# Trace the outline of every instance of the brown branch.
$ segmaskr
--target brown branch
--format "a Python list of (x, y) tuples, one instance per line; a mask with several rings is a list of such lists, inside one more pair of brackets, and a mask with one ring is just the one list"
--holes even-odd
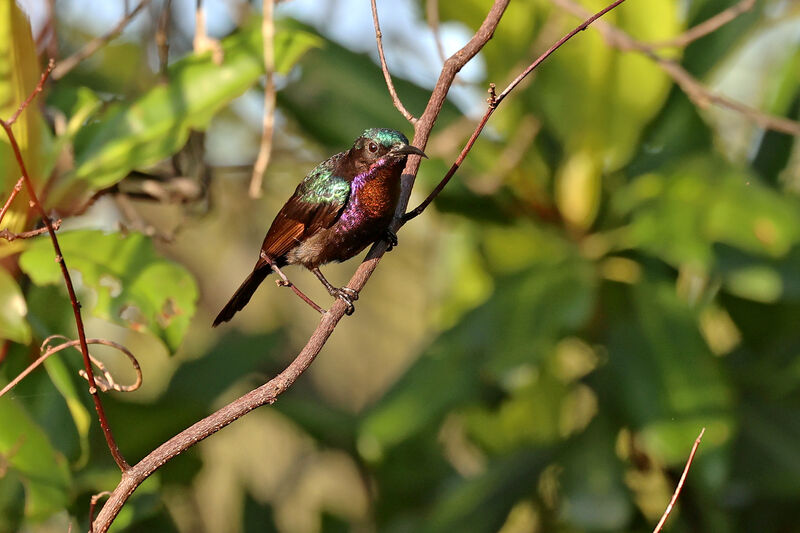
[[(96, 532), (105, 533), (128, 498), (143, 481), (164, 464), (193, 445), (213, 434), (247, 413), (263, 405), (274, 403), (279, 395), (290, 387), (294, 382), (313, 362), (345, 314), (346, 304), (338, 298), (328, 311), (322, 317), (316, 329), (303, 349), (287, 368), (272, 380), (242, 396), (181, 432), (154, 450), (138, 463), (123, 473), (121, 480), (103, 507), (93, 525)], [(495, 0), (490, 10), (478, 31), (466, 45), (445, 61), (442, 71), (424, 113), (416, 123), (413, 146), (424, 147), (454, 79), (458, 71), (483, 48), (492, 36), (510, 0)], [(347, 286), (357, 291), (362, 289), (374, 271), (386, 249), (387, 243), (382, 240), (373, 246), (349, 282)], [(396, 231), (403, 223), (402, 216), (406, 209), (420, 161), (419, 156), (411, 156), (405, 168), (401, 197), (391, 228)]]
[[(738, 101), (712, 91), (706, 87), (675, 61), (664, 57), (653, 51), (653, 46), (635, 39), (619, 28), (609, 23), (602, 21), (595, 26), (606, 40), (608, 44), (624, 51), (635, 51), (641, 53), (653, 61), (673, 79), (693, 103), (700, 108), (706, 108), (712, 104), (728, 108), (741, 114), (762, 128), (771, 130), (795, 136), (800, 136), (800, 123), (786, 118), (769, 114)], [(579, 17), (583, 17), (587, 13), (584, 8), (572, 0), (550, 0), (556, 5)]]
[[(19, 239), (25, 239), (34, 237), (43, 234), (49, 230), (45, 227), (25, 232), (15, 233), (11, 232), (7, 229), (0, 230), (0, 239), (4, 239), (10, 242)], [(63, 220), (59, 219), (54, 221), (53, 222), (53, 229), (58, 230)]]
[(264, 95), (264, 106), (262, 124), (262, 135), (258, 155), (254, 166), (249, 189), (249, 195), (253, 198), (261, 197), (263, 178), (271, 158), (276, 100), (276, 90), (274, 80), (275, 65), (274, 60), (274, 0), (263, 0), (262, 34), (264, 63), (266, 77)]
[[(126, 355), (131, 362), (137, 377), (132, 385), (118, 385), (102, 363), (90, 354), (90, 359), (101, 371), (104, 377), (95, 376), (96, 385), (103, 391), (114, 390), (122, 392), (131, 392), (137, 390), (142, 384), (142, 374), (139, 363), (130, 351), (125, 347), (115, 342), (104, 339), (87, 339), (86, 344), (98, 344), (113, 347)], [(11, 390), (49, 357), (69, 347), (76, 347), (80, 345), (80, 340), (70, 340), (57, 346), (45, 349), (51, 340), (55, 338), (66, 338), (59, 335), (54, 335), (47, 338), (42, 344), (40, 349), (43, 353), (33, 362), (21, 372), (0, 391), (0, 398)], [(88, 381), (88, 376), (82, 368), (78, 373)]]
[(682, 48), (699, 39), (715, 31), (754, 7), (756, 0), (741, 0), (740, 2), (722, 11), (716, 15), (693, 27), (681, 34), (673, 38), (657, 42), (649, 43), (649, 46), (654, 49), (672, 47)]
[(386, 63), (382, 41), (382, 33), (380, 29), (376, 3), (376, 0), (371, 0), (371, 4), (376, 41), (380, 60), (381, 68), (393, 103), (396, 109), (413, 125), (417, 124), (417, 119), (405, 108), (396, 92), (393, 82)]
[[(99, 396), (91, 365), (80, 307), (69, 272), (61, 251), (54, 227), (38, 198), (35, 188), (26, 168), (21, 151), (11, 126), (7, 121), (0, 119), (0, 125), (5, 131), (21, 173), (33, 207), (37, 210), (50, 236), (54, 250), (56, 260), (60, 267), (67, 289), (74, 316), (84, 362), (84, 367), (87, 373), (89, 384), (89, 391), (93, 399), (100, 423), (110, 451), (115, 461), (123, 472), (129, 467), (122, 455), (115, 441)], [(42, 89), (51, 70), (50, 64), (34, 90), (34, 94), (38, 94)], [(30, 96), (19, 108), (24, 108), (31, 100)], [(20, 113), (16, 113), (12, 118), (16, 118)]]
[(57, 80), (63, 77), (74, 68), (82, 61), (95, 53), (109, 42), (117, 37), (138, 13), (152, 1), (150, 0), (141, 0), (139, 4), (131, 11), (125, 14), (121, 20), (108, 32), (91, 40), (75, 53), (65, 59), (60, 61), (58, 66), (54, 70), (52, 74), (53, 79)]
[(674, 492), (666, 509), (654, 530), (653, 533), (659, 533), (670, 514), (679, 496), (700, 443), (706, 428), (702, 428), (698, 436), (695, 441), (681, 476)]

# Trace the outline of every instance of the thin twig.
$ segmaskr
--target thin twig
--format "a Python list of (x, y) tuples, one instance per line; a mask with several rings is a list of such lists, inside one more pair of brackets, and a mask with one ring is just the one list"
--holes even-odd
[(276, 90), (274, 80), (275, 65), (274, 60), (274, 0), (263, 0), (262, 34), (264, 63), (266, 77), (264, 95), (264, 106), (262, 124), (262, 135), (258, 155), (254, 166), (249, 189), (249, 197), (256, 198), (261, 197), (263, 178), (271, 158), (276, 100)]
[[(19, 239), (28, 239), (43, 234), (49, 230), (45, 227), (18, 233), (11, 232), (7, 229), (0, 230), (0, 239), (4, 239), (10, 242)], [(54, 221), (53, 222), (53, 229), (58, 230), (63, 220), (59, 219)]]
[(22, 103), (6, 123), (8, 126), (12, 126), (16, 121), (20, 115), (29, 105), (33, 100), (43, 89), (46, 81), (53, 71), (55, 67), (55, 62), (53, 58), (49, 59), (47, 67), (43, 72), (38, 83), (34, 89)]
[[(86, 344), (98, 344), (112, 347), (124, 353), (130, 360), (136, 374), (136, 381), (131, 385), (118, 385), (102, 363), (90, 354), (91, 361), (102, 371), (104, 377), (95, 376), (96, 385), (103, 391), (114, 390), (121, 392), (131, 392), (137, 390), (142, 384), (142, 373), (138, 361), (128, 349), (122, 345), (105, 339), (87, 339)], [(53, 335), (44, 341), (40, 350), (42, 354), (4, 387), (0, 392), (0, 398), (11, 390), (49, 357), (69, 347), (79, 347), (81, 340), (70, 340), (57, 346), (45, 348), (53, 338), (66, 338), (59, 335)], [(82, 368), (78, 373), (88, 381), (88, 376)]]
[(483, 129), (488, 120), (506, 96), (549, 56), (561, 46), (579, 32), (585, 30), (589, 25), (609, 11), (615, 8), (626, 0), (617, 0), (604, 9), (590, 16), (581, 24), (560, 39), (535, 60), (513, 80), (509, 84), (498, 96), (494, 84), (490, 84), (487, 110), (454, 163), (440, 182), (422, 203), (414, 209), (403, 215), (403, 222), (413, 219), (425, 210), (444, 188), (463, 162)]
[(659, 533), (670, 514), (679, 496), (690, 468), (706, 428), (702, 428), (694, 443), (680, 479), (669, 503), (666, 509), (654, 530), (653, 533)]
[[(193, 445), (223, 428), (245, 414), (263, 405), (274, 403), (279, 395), (290, 387), (294, 382), (313, 362), (345, 314), (347, 306), (341, 299), (337, 300), (322, 317), (316, 329), (303, 349), (286, 369), (270, 381), (246, 394), (181, 432), (154, 450), (126, 472), (94, 521), (94, 529), (100, 533), (106, 532), (128, 498), (143, 481), (164, 464)], [(439, 78), (424, 113), (415, 124), (414, 146), (424, 147), (454, 79), (458, 71), (483, 48), (492, 36), (510, 0), (495, 0), (480, 28), (467, 44), (445, 61)], [(352, 277), (347, 286), (357, 291), (363, 288), (376, 268), (387, 247), (386, 241), (378, 241), (371, 249)], [(420, 161), (419, 156), (410, 156), (404, 172), (401, 196), (392, 229), (397, 230), (402, 224), (402, 215), (406, 209)]]
[(740, 2), (722, 11), (716, 15), (693, 27), (681, 34), (673, 38), (661, 41), (648, 43), (654, 49), (671, 47), (682, 48), (699, 39), (713, 32), (754, 7), (756, 0), (741, 0)]
[[(114, 460), (123, 472), (127, 470), (129, 466), (123, 457), (115, 441), (99, 396), (91, 365), (84, 327), (79, 304), (67, 266), (62, 254), (54, 226), (39, 200), (32, 180), (29, 175), (19, 146), (10, 124), (1, 118), (0, 125), (5, 131), (21, 173), (33, 207), (37, 210), (50, 236), (54, 250), (56, 260), (60, 267), (67, 289), (75, 320), (80, 342), (84, 365), (90, 386), (90, 390), (101, 427)], [(34, 92), (41, 92), (47, 77), (43, 75)], [(51, 72), (49, 67), (44, 74)], [(24, 107), (25, 102), (19, 106)]]
[(376, 0), (371, 0), (372, 13), (376, 40), (380, 61), (382, 71), (393, 103), (396, 109), (413, 125), (417, 124), (417, 119), (408, 111), (402, 103), (396, 91), (386, 63), (382, 41), (382, 33), (380, 29), (376, 3)]
[[(594, 26), (606, 40), (608, 44), (624, 51), (635, 51), (641, 53), (653, 61), (673, 79), (693, 103), (700, 108), (706, 108), (712, 104), (728, 108), (741, 114), (762, 128), (771, 130), (795, 136), (800, 136), (800, 123), (786, 118), (769, 114), (738, 101), (712, 91), (706, 87), (675, 61), (664, 57), (654, 52), (652, 45), (638, 41), (619, 28), (609, 23), (602, 21)], [(570, 12), (579, 17), (583, 17), (587, 13), (583, 7), (572, 0), (550, 0), (556, 5)]]
[(206, 21), (205, 10), (203, 6), (203, 0), (197, 0), (195, 14), (195, 33), (193, 41), (193, 48), (195, 53), (202, 53), (209, 50), (212, 52), (212, 61), (217, 65), (221, 65), (224, 57), (223, 50), (218, 40), (208, 37), (206, 30)]
[(54, 70), (52, 74), (53, 79), (57, 80), (62, 78), (82, 61), (95, 53), (109, 42), (117, 37), (138, 13), (152, 1), (150, 0), (141, 0), (139, 4), (131, 11), (125, 14), (113, 28), (102, 36), (98, 36), (87, 43), (78, 51), (65, 59), (60, 61), (58, 66)]
[(16, 183), (11, 192), (6, 202), (0, 211), (0, 222), (1, 222), (9, 208), (14, 199), (21, 190), (25, 179), (21, 176)]
[(437, 52), (441, 61), (444, 62), (446, 58), (439, 26), (439, 15), (438, 0), (427, 0), (426, 5), (426, 17), (432, 32), (436, 46)]
[(93, 533), (93, 528), (94, 514), (95, 508), (98, 502), (101, 498), (108, 497), (112, 494), (110, 491), (103, 491), (93, 495), (90, 500), (90, 504), (88, 518), (90, 526), (90, 533)]

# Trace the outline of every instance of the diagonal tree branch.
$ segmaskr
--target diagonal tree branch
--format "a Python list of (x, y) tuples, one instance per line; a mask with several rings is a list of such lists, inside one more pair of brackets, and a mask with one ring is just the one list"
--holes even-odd
[[(287, 368), (272, 380), (242, 396), (181, 432), (154, 450), (134, 466), (123, 472), (121, 480), (104, 505), (93, 524), (93, 530), (102, 533), (107, 530), (129, 497), (143, 481), (172, 458), (251, 411), (263, 405), (274, 403), (279, 395), (289, 388), (302, 373), (310, 366), (334, 331), (339, 321), (345, 316), (346, 304), (338, 298), (321, 320), (305, 346)], [(424, 113), (415, 124), (414, 146), (424, 147), (454, 79), (459, 70), (482, 49), (492, 36), (511, 0), (495, 0), (490, 10), (478, 31), (464, 47), (447, 59)], [(382, 241), (374, 245), (347, 285), (358, 291), (364, 287), (386, 250), (387, 243)], [(405, 212), (420, 160), (419, 156), (410, 156), (405, 169), (401, 197), (392, 227), (396, 231), (403, 223), (402, 216)], [(503, 96), (507, 95), (520, 81), (514, 80)], [(605, 10), (606, 12), (625, 0), (618, 0)]]

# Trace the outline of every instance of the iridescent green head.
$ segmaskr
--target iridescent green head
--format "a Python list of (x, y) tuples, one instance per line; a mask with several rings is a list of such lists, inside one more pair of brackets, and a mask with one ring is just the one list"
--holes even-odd
[(426, 157), (423, 151), (410, 145), (407, 137), (400, 132), (392, 129), (372, 128), (364, 131), (360, 137), (355, 141), (351, 152), (359, 161), (359, 167), (371, 167), (376, 163), (380, 166), (404, 162), (408, 155), (414, 154)]

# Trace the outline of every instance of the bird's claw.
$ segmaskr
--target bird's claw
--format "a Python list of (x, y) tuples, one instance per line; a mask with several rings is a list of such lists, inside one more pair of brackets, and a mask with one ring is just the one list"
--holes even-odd
[(394, 247), (398, 245), (398, 239), (396, 233), (391, 230), (392, 229), (387, 229), (383, 239), (386, 240), (388, 244), (386, 251), (387, 252), (391, 251)]
[(349, 316), (353, 314), (355, 310), (353, 302), (357, 300), (359, 296), (357, 291), (348, 287), (342, 287), (344, 288), (335, 289), (333, 296), (340, 299), (345, 303), (347, 307), (344, 313)]

